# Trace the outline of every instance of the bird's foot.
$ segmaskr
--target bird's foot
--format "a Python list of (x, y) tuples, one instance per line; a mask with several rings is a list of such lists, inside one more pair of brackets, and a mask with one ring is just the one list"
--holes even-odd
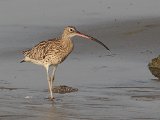
[(53, 97), (48, 97), (49, 100), (54, 101), (55, 98)]

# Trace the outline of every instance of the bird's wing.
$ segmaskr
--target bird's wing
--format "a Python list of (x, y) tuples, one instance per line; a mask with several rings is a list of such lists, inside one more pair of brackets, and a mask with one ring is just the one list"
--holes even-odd
[(57, 47), (57, 44), (58, 40), (52, 39), (48, 40), (46, 40), (41, 42), (35, 46), (31, 49), (23, 52), (25, 56), (26, 56), (32, 59), (37, 60), (41, 60), (45, 58), (48, 51), (52, 46), (52, 49)]

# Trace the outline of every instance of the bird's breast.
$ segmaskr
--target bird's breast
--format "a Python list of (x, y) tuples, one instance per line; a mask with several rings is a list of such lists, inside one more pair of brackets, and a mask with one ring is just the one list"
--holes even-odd
[(60, 63), (61, 61), (62, 63), (73, 50), (74, 46), (72, 42), (73, 41), (68, 41), (68, 43), (66, 43), (63, 47), (61, 53), (60, 51), (61, 57)]

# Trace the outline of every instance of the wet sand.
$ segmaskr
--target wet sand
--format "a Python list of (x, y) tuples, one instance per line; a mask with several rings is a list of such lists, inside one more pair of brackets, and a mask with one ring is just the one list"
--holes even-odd
[(19, 63), (22, 57), (21, 51), (28, 48), (45, 39), (51, 38), (59, 34), (64, 28), (60, 26), (57, 30), (57, 27), (37, 26), (7, 25), (0, 26), (0, 38), (1, 42), (0, 47), (0, 107), (0, 119), (5, 120), (15, 120), (19, 119), (32, 120), (76, 120), (80, 119), (89, 120), (158, 120), (160, 117), (159, 113), (160, 109), (160, 81), (152, 76), (147, 67), (148, 62), (154, 57), (159, 55), (160, 47), (159, 49), (160, 42), (159, 38), (160, 24), (159, 19), (145, 19), (141, 20), (107, 23), (109, 22), (85, 26), (77, 26), (78, 29), (83, 32), (94, 36), (105, 43), (111, 50), (114, 56), (108, 56), (109, 53), (102, 47), (95, 43), (79, 38), (74, 38), (75, 48), (72, 54), (67, 58), (65, 62), (61, 64), (56, 72), (55, 86), (60, 85), (67, 85), (76, 88), (80, 91), (64, 94), (55, 94), (55, 99), (54, 103), (45, 98), (48, 98), (46, 74), (43, 67), (28, 63), (22, 64)]

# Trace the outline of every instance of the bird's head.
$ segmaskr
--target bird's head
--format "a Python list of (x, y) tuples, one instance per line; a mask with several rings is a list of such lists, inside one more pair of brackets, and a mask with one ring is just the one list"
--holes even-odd
[(63, 37), (68, 38), (70, 38), (76, 36), (77, 32), (78, 32), (75, 27), (71, 26), (68, 26), (64, 28)]
[(88, 35), (86, 35), (76, 30), (76, 28), (72, 26), (68, 26), (64, 28), (64, 31), (62, 36), (64, 39), (67, 38), (71, 38), (75, 36), (78, 36), (89, 39), (90, 40), (94, 41), (98, 43), (104, 47), (108, 50), (111, 51), (109, 49), (105, 44), (98, 40)]

